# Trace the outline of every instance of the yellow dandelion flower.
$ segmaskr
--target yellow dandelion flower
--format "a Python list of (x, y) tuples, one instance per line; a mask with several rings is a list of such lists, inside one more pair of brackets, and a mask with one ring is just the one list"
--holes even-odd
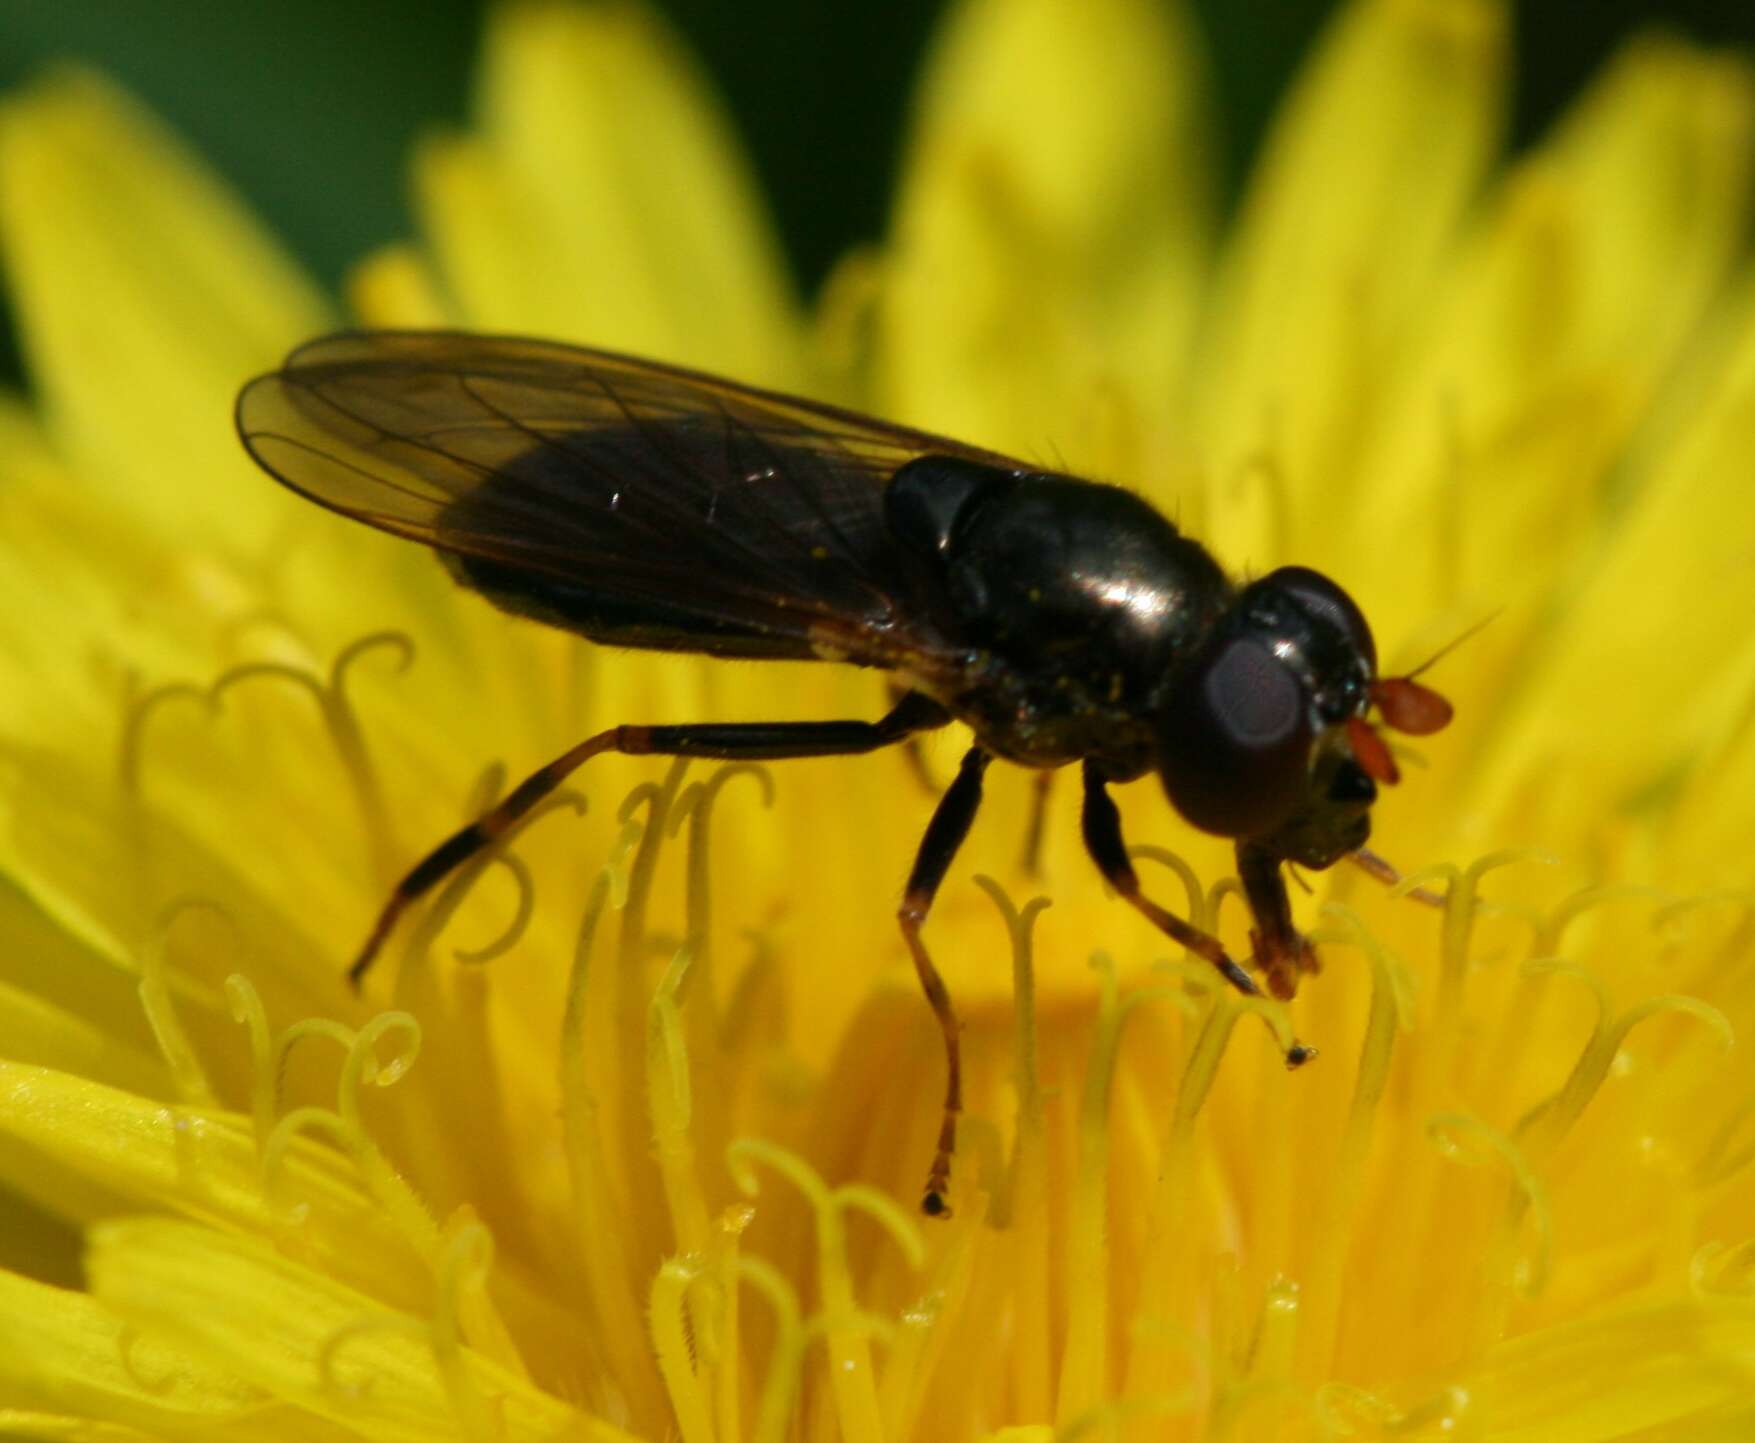
[[(254, 473), (228, 426), (238, 383), (340, 318), (190, 155), (99, 79), (53, 75), (0, 109), (0, 234), (36, 393), (0, 401), (0, 1383), (0, 1432), (49, 1438), (898, 1439), (1739, 1440), (1755, 1436), (1755, 898), (1745, 844), (1755, 818), (1754, 295), (1744, 271), (1755, 83), (1745, 65), (1657, 36), (1630, 45), (1543, 144), (1500, 165), (1507, 15), (1493, 0), (1354, 0), (1288, 100), (1232, 236), (1213, 244), (1195, 42), (1157, 0), (967, 0), (930, 63), (890, 236), (840, 268), (813, 314), (792, 301), (750, 183), (686, 56), (635, 6), (509, 5), (491, 22), (474, 127), (415, 157), (423, 240), (365, 261), (348, 298), (363, 322), (532, 332), (664, 357), (834, 399), (1141, 488), (1238, 570), (1317, 564), (1359, 595), (1393, 670), (1493, 615), (1441, 668), (1459, 719), (1378, 809), (1379, 844), (1444, 904), (1433, 911), (1339, 870), (1297, 903), (1328, 964), (1291, 1009), (1322, 1060), (1288, 1077), (1285, 1011), (1230, 995), (1101, 891), (1062, 792), (1051, 794), (1039, 880), (1017, 867), (1034, 789), (1004, 772), (927, 929), (963, 1017), (967, 1110), (950, 1222), (913, 1212), (942, 1088), (940, 1043), (887, 913), (931, 802), (903, 755), (722, 768), (603, 757), (421, 911), (357, 999), (341, 971), (400, 869), (529, 768), (613, 722), (876, 715), (883, 688), (855, 669), (615, 654), (504, 617), (452, 586), (428, 554), (304, 506)], [(1227, 858), (1141, 785), (1123, 799), (1149, 887), (1243, 945)]]

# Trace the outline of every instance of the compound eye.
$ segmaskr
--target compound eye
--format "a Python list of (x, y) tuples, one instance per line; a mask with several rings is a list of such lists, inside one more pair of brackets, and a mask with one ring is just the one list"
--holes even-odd
[(1309, 568), (1290, 566), (1276, 569), (1258, 584), (1270, 585), (1291, 596), (1306, 613), (1319, 618), (1341, 633), (1351, 647), (1364, 657), (1369, 675), (1375, 675), (1377, 660), (1374, 637), (1364, 615), (1349, 594), (1327, 577)]
[(1304, 800), (1309, 787), (1312, 735), (1308, 700), (1295, 675), (1261, 642), (1245, 637), (1231, 637), (1216, 644), (1174, 691), (1160, 715), (1160, 768), (1166, 790), (1177, 811), (1196, 828), (1227, 837), (1249, 837), (1273, 830)]

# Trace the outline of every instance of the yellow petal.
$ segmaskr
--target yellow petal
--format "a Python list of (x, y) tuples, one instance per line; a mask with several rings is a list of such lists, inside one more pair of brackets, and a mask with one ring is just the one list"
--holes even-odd
[[(414, 182), (431, 248), (451, 306), (468, 325), (485, 330), (575, 335), (594, 320), (574, 288), (557, 285), (551, 276), (565, 261), (555, 253), (564, 250), (561, 239), (544, 231), (540, 198), (528, 194), (499, 164), (493, 147), (478, 135), (433, 138), (420, 147), (415, 158)], [(539, 321), (536, 314), (545, 304), (559, 308)]]
[[(89, 1014), (52, 1004), (38, 992), (17, 984), (17, 978), (28, 969), (10, 970), (8, 979), (0, 982), (0, 1056), (14, 1063), (36, 1065), (72, 1073), (136, 1092), (159, 1095), (167, 1091), (167, 1081), (159, 1059), (122, 1041), (114, 1030), (96, 1023)], [(0, 902), (0, 923), (9, 938), (18, 937), (24, 929), (6, 926), (21, 919), (12, 908)]]
[(482, 139), (430, 149), (418, 173), (424, 217), (450, 283), (471, 325), (559, 336), (712, 367), (755, 381), (784, 387), (798, 384), (797, 324), (781, 259), (753, 180), (693, 63), (653, 12), (627, 0), (588, 5), (509, 4), (497, 11), (488, 34), (479, 93)]
[[(134, 1206), (158, 1205), (180, 1210), (192, 1202), (198, 1216), (243, 1230), (282, 1237), (299, 1254), (382, 1300), (405, 1307), (424, 1296), (427, 1286), (423, 1268), (357, 1183), (347, 1177), (341, 1156), (303, 1137), (278, 1152), (273, 1174), (266, 1176), (257, 1138), (244, 1118), (186, 1109), (98, 1085), (81, 1077), (0, 1061), (0, 1134), (9, 1139), (8, 1158), (26, 1160), (30, 1154), (99, 1186)], [(376, 1239), (362, 1248), (362, 1236)]]
[(82, 1415), (114, 1425), (137, 1428), (154, 1437), (183, 1436), (196, 1430), (238, 1428), (240, 1435), (270, 1439), (308, 1437), (308, 1431), (249, 1384), (164, 1343), (135, 1335), (119, 1318), (83, 1292), (62, 1290), (0, 1271), (0, 1387), (11, 1406)]
[[(1755, 658), (1748, 641), (1748, 618), (1755, 613), (1755, 570), (1749, 563), (1749, 537), (1755, 534), (1755, 495), (1748, 483), (1748, 460), (1755, 447), (1755, 307), (1744, 306), (1742, 341), (1722, 381), (1640, 488), (1561, 618), (1529, 659), (1529, 687), (1502, 709), (1493, 751), (1481, 769), (1479, 806), (1488, 818), (1518, 811), (1520, 828), (1555, 846), (1581, 846), (1585, 840), (1567, 826), (1589, 822), (1581, 798), (1603, 795), (1630, 809), (1684, 772), (1725, 732), (1746, 729)], [(1747, 824), (1755, 807), (1746, 793), (1732, 788), (1721, 801)]]
[(64, 1414), (16, 1409), (0, 1409), (0, 1435), (43, 1440), (47, 1443), (156, 1443), (157, 1435), (127, 1427)]
[[(1629, 437), (1646, 418), (1708, 307), (1720, 295), (1748, 216), (1751, 140), (1755, 135), (1755, 83), (1745, 67), (1669, 41), (1631, 45), (1554, 137), (1515, 169), (1434, 310), (1429, 332), (1385, 408), (1394, 419), (1360, 463), (1358, 501), (1331, 508), (1331, 532), (1353, 570), (1378, 573), (1365, 604), (1373, 615), (1418, 612), (1479, 598), (1513, 611), (1488, 645), (1514, 641), (1537, 618), (1527, 582), (1590, 542), (1613, 487), (1626, 492), (1639, 474), (1624, 460)], [(1432, 532), (1440, 545), (1426, 552), (1381, 546), (1382, 536)]]
[(551, 1438), (562, 1433), (609, 1443), (628, 1436), (528, 1386), (466, 1349), (444, 1348), (430, 1335), (428, 1323), (387, 1311), (370, 1299), (283, 1257), (260, 1242), (164, 1219), (104, 1224), (93, 1230), (87, 1268), (94, 1297), (115, 1314), (237, 1374), (280, 1400), (377, 1437), (451, 1436), (460, 1428), (491, 1427), (506, 1440)]
[[(125, 698), (145, 684), (208, 666), (216, 612), (245, 605), (250, 594), (213, 552), (194, 547), (165, 548), (159, 527), (177, 528), (177, 491), (170, 485), (137, 499), (144, 510), (115, 503), (59, 453), (57, 440), (13, 398), (0, 397), (0, 524), (11, 544), (0, 555), (0, 658), (15, 676), (32, 678), (30, 684), (0, 689), (0, 714), (14, 739), (49, 738), (66, 748), (113, 749)], [(280, 509), (281, 497), (265, 496), (259, 479), (239, 474), (235, 496), (241, 515), (260, 514), (265, 503)]]
[(400, 244), (383, 247), (358, 265), (349, 278), (348, 297), (353, 310), (364, 326), (386, 328), (443, 328), (461, 323), (446, 301), (430, 265), (413, 246)]
[(216, 180), (156, 124), (106, 84), (88, 74), (60, 73), (10, 101), (0, 117), (0, 238), (17, 293), (23, 341), (33, 377), (62, 444), (115, 505), (185, 535), (259, 541), (283, 510), (250, 477), (230, 428), (230, 405), (240, 378), (274, 363), (294, 341), (324, 327), (327, 312), (311, 288)]
[[(1490, 1401), (1494, 1413), (1491, 1437), (1508, 1443), (1604, 1443), (1621, 1439), (1660, 1440), (1664, 1443), (1729, 1443), (1755, 1435), (1755, 1317), (1746, 1298), (1729, 1296), (1629, 1309), (1606, 1317), (1585, 1319), (1504, 1343), (1490, 1352), (1478, 1383), (1481, 1397)], [(1467, 1405), (1459, 1411), (1460, 1432), (1467, 1436)]]
[[(1728, 267), (1745, 246), (1750, 203), (1751, 133), (1755, 128), (1755, 71), (1742, 56), (1712, 53), (1660, 33), (1629, 43), (1566, 118), (1551, 143), (1554, 163), (1588, 201), (1592, 217), (1590, 244), (1571, 256), (1572, 268), (1555, 278), (1568, 288), (1547, 297), (1579, 341), (1624, 355), (1630, 363), (1661, 370), (1698, 323), (1701, 306), (1718, 291)], [(1573, 295), (1580, 313), (1575, 322), (1569, 313)]]
[[(10, 1025), (37, 1033), (31, 1049), (0, 1052), (10, 1059), (53, 1062), (55, 1054), (82, 1051), (83, 1022), (108, 1039), (89, 1058), (99, 1079), (122, 1086), (146, 1083), (140, 1068), (161, 1079), (137, 997), (138, 970), (115, 935), (95, 911), (56, 882), (19, 863), (17, 833), (30, 833), (29, 849), (60, 829), (28, 822), (9, 808), (0, 807), (7, 835), (8, 864), (0, 875), (0, 922), (12, 944), (7, 963), (7, 979), (38, 1000), (44, 1012), (18, 1011)], [(60, 837), (76, 848), (83, 839), (78, 825)], [(65, 1030), (52, 1022), (53, 1018), (66, 1018)]]
[[(58, 1197), (45, 1206), (8, 1186), (0, 1185), (0, 1272), (15, 1271), (53, 1286), (78, 1288), (83, 1286), (83, 1236), (79, 1225), (68, 1217)], [(4, 1425), (0, 1425), (0, 1436), (4, 1436)]]
[(951, 13), (924, 82), (885, 266), (888, 293), (875, 384), (880, 410), (1036, 460), (1144, 476), (1143, 444), (1104, 444), (1105, 408), (1125, 404), (1132, 429), (1161, 425), (1181, 365), (1205, 267), (1210, 224), (1200, 58), (1182, 10), (1140, 0), (1103, 0), (1071, 7), (1057, 0), (971, 0)]
[[(1355, 0), (1340, 13), (1280, 114), (1243, 209), (1239, 234), (1228, 256), (1201, 380), (1201, 434), (1207, 443), (1220, 507), (1210, 535), (1234, 567), (1292, 560), (1270, 549), (1292, 528), (1301, 538), (1323, 508), (1346, 504), (1350, 467), (1380, 391), (1393, 376), (1408, 331), (1429, 303), (1432, 287), (1494, 151), (1503, 109), (1505, 10), (1496, 0)], [(1234, 516), (1230, 495), (1250, 481), (1245, 470), (1257, 456), (1275, 469), (1292, 520), (1273, 530), (1253, 508)]]

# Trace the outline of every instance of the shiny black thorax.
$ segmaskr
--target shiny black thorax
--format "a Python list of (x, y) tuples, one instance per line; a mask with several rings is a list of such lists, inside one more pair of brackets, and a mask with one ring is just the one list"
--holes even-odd
[(1233, 603), (1233, 587), (1211, 556), (1141, 499), (1123, 489), (1053, 474), (1012, 472), (959, 458), (925, 456), (899, 469), (884, 496), (886, 523), (909, 560), (941, 632), (971, 655), (955, 693), (937, 696), (994, 753), (1032, 767), (1053, 767), (1088, 757), (1116, 781), (1138, 776), (1156, 764), (1155, 717), (1181, 666)]

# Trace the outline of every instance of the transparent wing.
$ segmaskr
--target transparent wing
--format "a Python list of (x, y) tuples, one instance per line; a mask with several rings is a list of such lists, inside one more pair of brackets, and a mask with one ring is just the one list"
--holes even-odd
[(911, 664), (944, 649), (882, 522), (882, 486), (899, 466), (923, 454), (957, 455), (1020, 470), (1018, 462), (938, 437), (666, 365), (544, 341), (441, 332), (359, 332), (314, 340), (244, 389), (236, 406), (238, 431), (254, 459), (290, 488), (335, 511), (447, 552), (459, 577), (506, 605), (606, 640), (731, 655), (808, 656), (835, 652), (878, 665)]

